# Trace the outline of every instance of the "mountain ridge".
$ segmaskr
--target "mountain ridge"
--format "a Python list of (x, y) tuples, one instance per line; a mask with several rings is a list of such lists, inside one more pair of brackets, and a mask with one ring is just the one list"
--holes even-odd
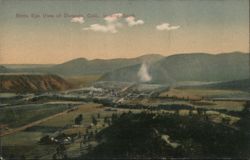
[(174, 83), (178, 81), (228, 81), (246, 78), (248, 65), (248, 53), (238, 52), (234, 52), (215, 54), (198, 52), (194, 53), (183, 53), (167, 56), (163, 56), (159, 54), (146, 54), (138, 57), (132, 58), (99, 59), (94, 59), (90, 60), (81, 57), (67, 61), (63, 63), (49, 66), (45, 66), (39, 65), (28, 68), (9, 68), (4, 66), (0, 67), (0, 73), (20, 73), (24, 72), (29, 73), (56, 74), (65, 77), (91, 75), (102, 75), (100, 80), (115, 81), (128, 81), (139, 82), (138, 73), (143, 63), (146, 64), (148, 73), (151, 77), (151, 83)]
[(162, 58), (163, 58), (163, 56), (156, 54), (149, 54), (151, 55), (146, 55), (133, 58), (125, 58), (107, 59), (109, 60), (103, 59), (98, 59), (88, 60), (85, 58), (79, 58), (71, 60), (61, 64), (59, 64), (50, 68), (49, 72), (52, 73), (57, 73), (57, 74), (69, 76), (74, 75), (97, 74), (103, 74), (110, 71), (115, 70), (120, 68), (137, 64), (141, 63), (146, 61), (150, 63), (158, 60)]
[[(243, 79), (247, 78), (249, 73), (248, 70), (249, 66), (248, 65), (248, 54), (240, 52), (229, 52), (231, 53), (215, 54), (200, 53), (188, 54), (179, 54), (173, 55), (163, 58), (156, 62), (152, 64), (148, 65), (148, 73), (152, 78), (151, 83), (165, 83), (170, 84), (181, 81), (227, 81), (234, 80)], [(140, 69), (139, 64), (134, 66), (130, 66), (122, 69), (107, 73), (102, 76), (100, 80), (107, 81), (135, 81), (139, 82), (138, 73)]]

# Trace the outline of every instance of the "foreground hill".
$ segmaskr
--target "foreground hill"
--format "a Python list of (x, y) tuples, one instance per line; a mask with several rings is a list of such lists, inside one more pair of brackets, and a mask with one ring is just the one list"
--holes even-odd
[(130, 112), (121, 114), (120, 115), (114, 114), (112, 116), (110, 126), (97, 133), (96, 138), (99, 143), (96, 147), (92, 148), (89, 153), (81, 158), (84, 159), (103, 159), (101, 158), (110, 159), (162, 159), (167, 157), (167, 159), (178, 158), (204, 159), (205, 158), (214, 159), (227, 157), (239, 159), (250, 157), (249, 149), (250, 149), (249, 141), (250, 135), (248, 134), (250, 121), (248, 114), (247, 106), (241, 113), (241, 119), (238, 123), (231, 126), (220, 123), (214, 123), (207, 114), (189, 114), (189, 116), (180, 116), (179, 113), (174, 114), (164, 113), (152, 113), (147, 112), (135, 113)]
[[(237, 52), (232, 53), (222, 54), (215, 55), (203, 53), (189, 54), (185, 54), (173, 55), (162, 59), (151, 64), (147, 65), (147, 76), (150, 76), (149, 82), (154, 83), (166, 83), (171, 84), (176, 82), (185, 81), (229, 81), (243, 79), (247, 78), (249, 73), (248, 72), (249, 68), (248, 63), (248, 54)], [(141, 79), (139, 72), (143, 65), (134, 65), (107, 73), (100, 79), (107, 81), (140, 81)]]
[(0, 91), (3, 92), (7, 92), (24, 93), (28, 93), (52, 91), (57, 91), (64, 90), (70, 88), (70, 86), (65, 80), (58, 76), (54, 75), (50, 75), (32, 74), (0, 74)]

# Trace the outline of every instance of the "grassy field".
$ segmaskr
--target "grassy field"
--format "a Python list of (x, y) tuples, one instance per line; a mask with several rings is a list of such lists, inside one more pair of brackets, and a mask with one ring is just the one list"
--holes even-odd
[(63, 111), (69, 108), (68, 105), (60, 104), (30, 104), (32, 105), (13, 106), (8, 107), (0, 109), (0, 123), (8, 125), (8, 127), (13, 128), (17, 127), (36, 121), (41, 119), (55, 114)]
[(11, 98), (17, 96), (17, 94), (13, 93), (0, 93), (0, 98)]
[(198, 101), (192, 100), (173, 99), (161, 99), (151, 99), (145, 98), (147, 99), (135, 100), (128, 101), (132, 104), (136, 104), (149, 105), (153, 106), (156, 104), (173, 105), (171, 104), (178, 105), (187, 105), (192, 106), (195, 108), (200, 108), (209, 109), (216, 109), (214, 110), (220, 109), (224, 109), (234, 111), (241, 111), (243, 108), (246, 102), (240, 101), (225, 101), (215, 100), (217, 101), (209, 100), (196, 100)]
[(3, 149), (3, 153), (7, 155), (13, 154), (16, 155), (25, 155), (25, 157), (29, 159), (33, 159), (37, 157), (41, 157), (45, 155), (43, 154), (53, 154), (55, 151), (55, 146), (53, 145), (39, 145), (38, 143), (39, 139), (45, 135), (45, 133), (37, 132), (27, 132), (24, 131), (14, 134), (2, 137), (1, 138)]
[(161, 93), (160, 96), (163, 97), (174, 97), (172, 96), (179, 98), (188, 98), (194, 100), (198, 100), (203, 98), (201, 97), (210, 98), (214, 98), (221, 97), (226, 98), (243, 96), (247, 96), (249, 94), (247, 93), (242, 91), (232, 90), (227, 90), (209, 89), (198, 89), (180, 88), (182, 89), (171, 88), (169, 91)]
[(243, 108), (246, 102), (238, 101), (200, 101), (205, 104), (204, 105), (200, 104), (195, 104), (193, 105), (200, 108), (211, 109), (224, 109), (232, 111), (241, 111)]
[(100, 75), (87, 75), (83, 76), (79, 76), (65, 77), (66, 81), (67, 81), (75, 88), (83, 87), (87, 86), (91, 84), (97, 80), (102, 76)]
[[(89, 103), (91, 104), (80, 105), (78, 109), (63, 115), (56, 117), (24, 131), (2, 137), (1, 138), (4, 152), (8, 154), (12, 153), (16, 155), (20, 155), (24, 154), (27, 159), (33, 159), (37, 157), (43, 159), (53, 158), (52, 157), (56, 150), (57, 145), (39, 145), (38, 143), (41, 137), (48, 135), (53, 135), (59, 131), (55, 131), (61, 129), (61, 132), (68, 134), (75, 133), (80, 133), (78, 132), (84, 133), (87, 126), (92, 123), (91, 115), (97, 117), (97, 114), (101, 112), (101, 117), (107, 116), (113, 114), (110, 112), (105, 112), (101, 105), (97, 104)], [(79, 127), (72, 127), (74, 120), (79, 114), (83, 114), (83, 124)], [(77, 142), (73, 144), (66, 147), (72, 152), (79, 152), (79, 146), (81, 145)], [(99, 124), (93, 129), (100, 129), (101, 125)], [(71, 127), (66, 128), (62, 128), (67, 125)], [(56, 130), (52, 131), (54, 127)]]
[(70, 112), (64, 115), (60, 116), (60, 118), (56, 118), (52, 119), (40, 124), (39, 126), (49, 126), (58, 127), (62, 127), (68, 124), (69, 125), (73, 125), (74, 123), (74, 118), (78, 116), (80, 114), (84, 114), (85, 116), (83, 118), (83, 123), (85, 122), (89, 122), (90, 118), (91, 115), (97, 113), (97, 112), (102, 110), (102, 106), (98, 104), (90, 103), (89, 104), (85, 104), (80, 106), (79, 107), (77, 110)]
[[(195, 107), (203, 108), (208, 109), (224, 109), (238, 111), (242, 110), (243, 106), (245, 105), (245, 101), (235, 101), (209, 100), (205, 100), (208, 98), (212, 98), (210, 99), (217, 98), (231, 98), (243, 97), (247, 97), (249, 93), (243, 92), (244, 91), (230, 90), (224, 90), (204, 89), (188, 89), (190, 88), (184, 89), (179, 89), (173, 88), (168, 91), (160, 94), (160, 97), (165, 98), (169, 97), (173, 97), (177, 98), (177, 100), (173, 101), (174, 102), (168, 102), (175, 104), (175, 103), (180, 104), (189, 104)], [(179, 99), (185, 99), (189, 101), (178, 101), (178, 100)]]
[[(86, 126), (89, 126), (92, 122), (92, 116), (93, 116), (97, 117), (98, 113), (99, 113), (101, 117), (100, 117), (99, 121), (102, 122), (105, 116), (106, 117), (110, 117), (115, 111), (105, 111), (106, 107), (105, 109), (102, 105), (93, 103), (87, 103), (89, 104), (80, 105), (78, 109), (63, 115), (62, 115), (59, 117), (54, 118), (47, 121), (39, 124), (38, 126), (44, 128), (42, 127), (55, 128), (65, 128), (63, 131), (64, 133), (69, 134), (76, 133), (81, 132), (79, 133), (84, 133), (86, 129)], [(69, 126), (73, 126), (74, 124), (74, 122), (75, 118), (80, 114), (84, 115), (83, 116), (83, 121), (81, 127), (66, 127)], [(122, 113), (120, 112), (126, 112), (129, 110), (127, 109), (120, 109), (116, 112)], [(102, 128), (101, 123), (100, 124), (99, 122), (95, 128), (96, 129)], [(42, 131), (40, 130), (35, 130), (38, 131)]]

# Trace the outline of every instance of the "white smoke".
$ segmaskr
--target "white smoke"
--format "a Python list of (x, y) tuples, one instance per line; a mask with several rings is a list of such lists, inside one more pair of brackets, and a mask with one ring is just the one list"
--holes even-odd
[(147, 63), (143, 63), (140, 68), (137, 74), (140, 79), (141, 82), (146, 82), (151, 81), (152, 77), (150, 76), (148, 72), (148, 68), (146, 64)]

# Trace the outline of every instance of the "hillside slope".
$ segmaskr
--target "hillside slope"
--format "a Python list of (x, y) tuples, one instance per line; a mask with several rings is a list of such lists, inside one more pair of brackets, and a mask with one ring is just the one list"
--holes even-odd
[[(215, 55), (203, 53), (173, 55), (162, 59), (154, 63), (147, 66), (148, 70), (147, 71), (150, 77), (151, 77), (150, 82), (153, 83), (169, 83), (169, 84), (182, 81), (227, 81), (243, 79), (247, 78), (249, 73), (248, 58), (248, 54), (237, 52), (232, 53), (222, 54)], [(142, 66), (140, 65), (135, 65), (128, 67), (124, 68), (110, 72), (102, 76), (101, 80), (108, 81), (140, 81), (140, 78), (138, 74)]]
[(102, 59), (88, 60), (84, 58), (80, 58), (69, 61), (52, 67), (49, 70), (50, 73), (54, 73), (67, 76), (92, 75), (99, 74), (103, 74), (107, 72), (113, 71), (117, 69), (142, 63), (143, 62), (151, 63), (159, 60), (163, 58), (163, 56), (156, 54), (151, 54), (149, 55), (145, 55), (140, 57), (127, 59), (123, 58), (106, 60)]
[(29, 65), (25, 64), (15, 65), (8, 65), (0, 66), (0, 73), (30, 73), (34, 74), (38, 73), (49, 74), (57, 74), (63, 76), (74, 76), (95, 75), (101, 75), (105, 73), (113, 71), (117, 69), (143, 63), (143, 62), (152, 63), (161, 59), (164, 58), (162, 55), (156, 54), (148, 54), (139, 57), (133, 58), (128, 58), (106, 59), (100, 59), (88, 60), (84, 58), (79, 58), (68, 61), (61, 64), (53, 65), (44, 64)]
[(250, 92), (250, 79), (242, 79), (244, 80), (240, 80), (225, 82), (223, 82), (212, 84), (207, 85), (199, 86), (199, 88), (206, 88), (221, 89), (225, 89), (238, 90), (242, 90)]
[(55, 91), (59, 91), (64, 90), (70, 88), (70, 86), (65, 80), (58, 76), (54, 75), (50, 75), (32, 74), (0, 74), (0, 92), (6, 92), (25, 93), (33, 93), (40, 92)]
[(7, 68), (4, 66), (0, 65), (0, 73), (7, 73), (11, 71), (11, 70)]

